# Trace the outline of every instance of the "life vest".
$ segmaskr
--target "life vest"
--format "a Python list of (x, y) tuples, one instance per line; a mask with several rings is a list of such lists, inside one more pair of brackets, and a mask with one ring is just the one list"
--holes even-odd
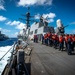
[(45, 37), (46, 40), (48, 38), (48, 34), (46, 32)]
[(68, 36), (65, 36), (65, 41), (67, 44), (68, 40)]
[(45, 34), (44, 37), (44, 39), (47, 39), (47, 34)]
[(68, 38), (68, 42), (72, 42), (72, 36), (69, 36)]
[(73, 42), (75, 42), (75, 36), (72, 38)]
[(59, 42), (62, 43), (63, 41), (63, 37), (61, 35), (59, 38)]
[(44, 40), (45, 38), (45, 33), (44, 35)]
[(34, 35), (34, 38), (36, 38), (36, 35)]
[(55, 39), (58, 41), (59, 39), (57, 35)]
[(53, 34), (52, 39), (55, 40), (55, 35), (54, 36)]
[(48, 38), (52, 37), (51, 36), (51, 33), (48, 33)]

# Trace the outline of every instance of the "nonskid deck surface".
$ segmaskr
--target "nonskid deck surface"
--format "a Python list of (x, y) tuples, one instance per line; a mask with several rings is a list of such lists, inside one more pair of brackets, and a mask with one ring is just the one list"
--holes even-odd
[(31, 58), (31, 75), (75, 75), (75, 55), (68, 55), (66, 51), (62, 51), (64, 52), (57, 50), (59, 49), (55, 49), (52, 47), (46, 46), (39, 43), (33, 43), (33, 47), (34, 47), (32, 51)]
[[(28, 74), (25, 75), (75, 75), (75, 55), (68, 55), (66, 51), (59, 51), (58, 49), (54, 49), (53, 47), (46, 46), (39, 43), (35, 43), (31, 42), (24, 50), (25, 54), (25, 58), (24, 56), (25, 60), (25, 63)], [(9, 67), (6, 67), (6, 68), (3, 75), (11, 75), (9, 74), (8, 74), (10, 70), (9, 71)], [(12, 68), (12, 71), (14, 74), (13, 70)], [(13, 73), (12, 75), (14, 75)]]

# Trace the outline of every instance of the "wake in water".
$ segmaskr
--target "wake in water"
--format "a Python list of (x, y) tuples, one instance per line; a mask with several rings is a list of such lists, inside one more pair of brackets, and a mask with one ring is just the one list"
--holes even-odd
[[(12, 56), (11, 55), (10, 51), (0, 62), (0, 74), (1, 74), (5, 67), (7, 63), (8, 57)], [(0, 60), (4, 55), (4, 54), (13, 46), (7, 46), (3, 47), (0, 47)]]
[(4, 54), (5, 56), (5, 54), (12, 46), (14, 43), (15, 42), (17, 41), (17, 38), (12, 38), (10, 39), (9, 39), (5, 41), (0, 41), (0, 60), (4, 55), (4, 58), (0, 61), (0, 75), (2, 74), (2, 72), (4, 69), (7, 63), (7, 61), (11, 55), (11, 52), (12, 48), (10, 51), (10, 53), (9, 51), (5, 57)]

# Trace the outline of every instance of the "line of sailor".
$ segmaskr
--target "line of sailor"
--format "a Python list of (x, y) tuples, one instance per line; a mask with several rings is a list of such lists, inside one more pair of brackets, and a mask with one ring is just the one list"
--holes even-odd
[[(56, 50), (57, 48), (62, 51), (65, 49), (69, 55), (72, 54), (73, 50), (74, 52), (75, 42), (75, 34), (71, 34), (73, 35), (69, 34), (59, 35), (48, 32), (49, 33), (47, 33), (43, 35), (42, 34), (41, 40), (43, 45), (44, 44), (48, 46), (52, 46), (51, 47), (53, 46)], [(36, 35), (36, 37), (37, 37), (37, 36)], [(38, 40), (38, 39), (37, 38), (37, 40)], [(35, 41), (35, 40), (34, 39), (34, 41)]]

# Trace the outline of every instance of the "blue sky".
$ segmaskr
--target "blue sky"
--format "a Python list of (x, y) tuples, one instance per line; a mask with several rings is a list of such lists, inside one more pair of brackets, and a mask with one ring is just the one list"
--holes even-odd
[[(41, 15), (43, 15), (44, 19), (45, 18), (48, 16), (49, 19), (48, 20), (50, 26), (56, 27), (56, 21), (57, 19), (61, 19), (64, 26), (66, 25), (70, 25), (66, 28), (65, 29), (65, 33), (75, 33), (75, 0), (0, 0), (0, 29), (2, 32), (3, 33), (9, 36), (10, 37), (16, 37), (18, 33), (21, 29), (25, 28), (26, 22), (24, 21), (19, 20), (19, 18), (24, 18), (26, 17), (22, 16), (22, 14), (26, 14), (27, 10), (27, 7), (30, 7), (30, 12), (32, 16), (35, 16), (34, 19), (38, 20)], [(33, 22), (29, 23), (32, 24), (32, 23)]]

